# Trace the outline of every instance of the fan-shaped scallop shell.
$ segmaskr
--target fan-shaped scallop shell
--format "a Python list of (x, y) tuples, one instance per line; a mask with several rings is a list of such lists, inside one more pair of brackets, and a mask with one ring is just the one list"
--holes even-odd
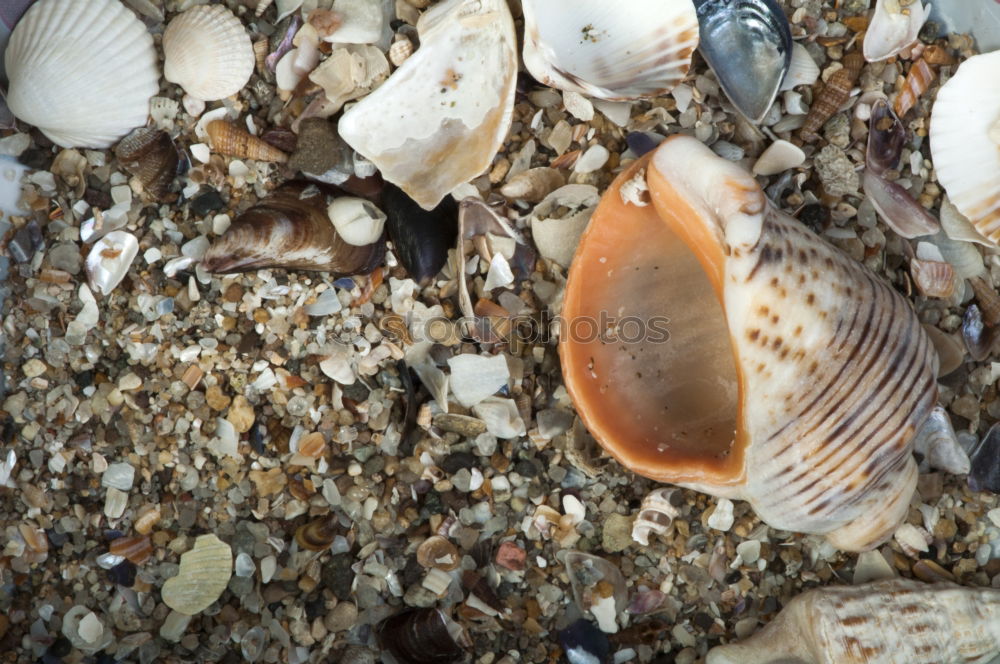
[(686, 76), (699, 41), (698, 17), (692, 0), (632, 0), (627, 10), (603, 0), (524, 0), (525, 39), (523, 56), (526, 68), (539, 81), (550, 86), (607, 100), (625, 100), (661, 95), (675, 87)]
[[(566, 385), (590, 433), (619, 461), (641, 475), (725, 497), (746, 499), (766, 523), (781, 529), (826, 535), (838, 548), (861, 551), (887, 539), (905, 516), (918, 471), (910, 453), (914, 434), (935, 405), (936, 355), (908, 302), (869, 272), (791, 218), (771, 207), (752, 176), (690, 137), (676, 136), (626, 170), (603, 197), (578, 248), (567, 280), (560, 348)], [(626, 201), (625, 190), (648, 189), (638, 204)]]
[(205, 101), (218, 100), (235, 94), (241, 90), (250, 78), (255, 64), (255, 58), (251, 40), (240, 20), (225, 6), (218, 4), (192, 7), (172, 19), (163, 34), (164, 64), (164, 76), (168, 81), (178, 84), (192, 97)]
[(145, 124), (149, 109), (149, 100), (158, 90), (157, 58), (152, 39), (141, 22), (118, 0), (41, 0), (28, 9), (15, 28), (4, 56), (10, 83), (6, 99), (9, 107), (16, 117), (37, 127), (53, 142), (64, 147), (106, 148), (135, 127)]
[(952, 204), (970, 221), (980, 233), (995, 244), (1000, 243), (1000, 84), (1000, 50), (991, 53), (973, 56), (960, 65), (955, 75), (938, 90), (931, 117), (930, 140), (933, 162), (939, 181), (944, 187)]
[(1000, 590), (989, 588), (970, 588), (948, 583), (929, 584), (907, 579), (895, 579), (849, 587), (828, 587), (809, 591), (792, 599), (771, 623), (743, 642), (715, 647), (708, 653), (707, 664), (763, 664), (795, 661), (808, 664), (984, 664), (1000, 653)]

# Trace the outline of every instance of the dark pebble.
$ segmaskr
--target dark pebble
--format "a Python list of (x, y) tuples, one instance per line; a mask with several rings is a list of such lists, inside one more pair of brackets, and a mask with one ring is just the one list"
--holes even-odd
[(627, 145), (632, 151), (636, 157), (640, 157), (653, 150), (659, 143), (645, 132), (632, 132), (627, 135), (626, 140)]
[(198, 195), (191, 201), (190, 208), (192, 214), (198, 217), (202, 217), (210, 213), (224, 209), (227, 205), (219, 193), (213, 189), (203, 194)]
[(971, 469), (968, 478), (970, 488), (974, 491), (988, 491), (994, 493), (1000, 493), (1000, 423), (995, 423), (981, 441), (973, 449), (970, 455)]
[(72, 645), (66, 637), (61, 636), (56, 639), (48, 649), (47, 653), (57, 657), (64, 657), (70, 654), (72, 650)]
[(467, 452), (456, 452), (448, 455), (441, 463), (440, 467), (443, 471), (449, 474), (453, 474), (464, 468), (470, 469), (476, 466), (477, 460), (474, 454)]
[(523, 477), (528, 478), (533, 478), (539, 474), (539, 469), (534, 462), (528, 459), (521, 459), (514, 464), (513, 470)]
[(74, 375), (74, 380), (81, 389), (89, 386), (93, 383), (94, 373), (92, 370), (84, 370)]
[(69, 539), (69, 535), (65, 533), (61, 533), (52, 528), (45, 531), (51, 546), (55, 548), (61, 548)]
[(798, 217), (798, 220), (815, 232), (820, 232), (827, 226), (830, 220), (830, 211), (824, 206), (818, 203), (804, 206), (801, 210)]
[(114, 204), (109, 192), (107, 192), (92, 188), (87, 188), (84, 193), (84, 200), (87, 204), (100, 209), (103, 210), (109, 209)]
[(340, 600), (348, 600), (351, 596), (351, 588), (355, 575), (351, 567), (354, 562), (354, 557), (349, 553), (342, 553), (333, 556), (327, 564), (321, 569), (321, 579), (325, 586)]
[(570, 664), (605, 664), (609, 659), (611, 647), (607, 636), (593, 624), (584, 619), (580, 619), (558, 632), (558, 640), (564, 651), (566, 659)]
[(136, 579), (137, 569), (135, 565), (130, 561), (126, 560), (108, 570), (109, 579), (114, 583), (121, 586), (130, 587), (134, 585)]
[(691, 622), (703, 631), (706, 631), (713, 626), (714, 620), (711, 616), (703, 612), (699, 612), (694, 615)]
[(428, 211), (423, 209), (400, 189), (390, 184), (386, 184), (383, 191), (383, 210), (387, 216), (386, 228), (400, 262), (414, 280), (420, 282), (428, 281), (439, 272), (447, 260), (448, 250), (454, 248), (456, 244), (458, 221), (458, 209), (453, 197), (447, 196), (435, 209)]
[(23, 263), (30, 261), (36, 252), (43, 244), (41, 230), (37, 223), (33, 219), (16, 231), (14, 235), (8, 243), (7, 248), (10, 255), (16, 262)]

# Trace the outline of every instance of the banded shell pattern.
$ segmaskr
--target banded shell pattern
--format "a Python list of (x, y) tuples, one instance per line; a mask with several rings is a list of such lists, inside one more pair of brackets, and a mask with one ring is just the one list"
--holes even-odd
[(195, 6), (176, 16), (167, 27), (163, 34), (164, 64), (164, 75), (167, 80), (181, 86), (190, 96), (203, 101), (213, 101), (236, 94), (249, 80), (255, 64), (255, 57), (250, 38), (240, 20), (223, 4)]
[(234, 157), (262, 161), (283, 162), (287, 161), (288, 157), (285, 153), (256, 136), (251, 135), (246, 129), (225, 120), (213, 120), (207, 124), (206, 130), (212, 149), (221, 154)]
[(37, 127), (53, 142), (63, 147), (107, 148), (133, 128), (145, 124), (149, 109), (149, 100), (157, 93), (159, 74), (153, 40), (142, 23), (118, 0), (40, 0), (28, 9), (15, 28), (4, 55), (6, 70), (10, 81), (6, 101), (16, 117)]
[(718, 646), (709, 652), (706, 664), (762, 664), (794, 661), (811, 664), (984, 664), (1000, 653), (1000, 590), (989, 588), (968, 588), (949, 583), (929, 584), (907, 579), (894, 579), (851, 587), (828, 587), (809, 591), (792, 599), (770, 624), (741, 643)]
[[(788, 216), (770, 207), (756, 181), (739, 167), (719, 157), (694, 138), (677, 135), (623, 173), (602, 200), (580, 244), (568, 277), (563, 316), (572, 331), (575, 319), (608, 320), (611, 311), (622, 321), (634, 316), (647, 322), (645, 337), (623, 341), (612, 317), (600, 335), (565, 334), (559, 343), (565, 380), (577, 409), (593, 436), (619, 461), (641, 475), (723, 497), (747, 499), (763, 520), (775, 528), (826, 535), (837, 548), (862, 551), (887, 539), (903, 519), (916, 484), (917, 468), (910, 454), (913, 435), (935, 405), (937, 356), (908, 303), (879, 279)], [(621, 191), (635, 178), (645, 178), (653, 205), (626, 204)], [(620, 412), (635, 414), (623, 423)]]
[(661, 95), (675, 87), (686, 75), (699, 40), (698, 18), (692, 0), (632, 0), (628, 11), (602, 0), (524, 0), (525, 40), (523, 54), (525, 66), (536, 79), (548, 86), (606, 100), (627, 100)]

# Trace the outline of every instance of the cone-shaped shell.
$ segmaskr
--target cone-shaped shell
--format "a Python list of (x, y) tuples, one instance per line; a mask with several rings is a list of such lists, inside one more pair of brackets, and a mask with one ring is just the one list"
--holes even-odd
[(948, 583), (928, 584), (903, 578), (850, 587), (828, 587), (809, 591), (792, 599), (771, 623), (741, 643), (718, 646), (709, 652), (706, 664), (776, 664), (790, 662), (805, 664), (984, 664), (1000, 653), (1000, 590), (989, 588), (969, 588)]
[(1000, 243), (1000, 84), (1000, 50), (990, 53), (971, 57), (960, 65), (956, 73), (938, 92), (931, 116), (930, 139), (933, 162), (939, 181), (944, 187), (952, 204), (988, 239), (995, 244)]
[(662, 95), (674, 87), (687, 75), (699, 35), (698, 17), (692, 0), (631, 0), (627, 11), (604, 0), (523, 0), (525, 27), (524, 60), (526, 68), (539, 81), (550, 86), (607, 100), (625, 100)]
[(425, 11), (417, 25), (422, 46), (371, 94), (343, 114), (338, 128), (345, 141), (377, 166), (385, 179), (399, 186), (425, 209), (432, 209), (456, 187), (478, 176), (489, 166), (506, 136), (512, 119), (517, 69), (516, 40), (512, 18), (506, 0), (446, 0)]
[(258, 137), (252, 135), (246, 129), (225, 120), (213, 120), (206, 125), (206, 129), (212, 149), (220, 154), (245, 159), (251, 159), (261, 161), (284, 162), (289, 158), (285, 153)]
[(326, 271), (347, 275), (366, 273), (375, 268), (383, 257), (384, 245), (379, 242), (366, 246), (351, 246), (339, 236), (328, 216), (327, 209), (332, 199), (314, 184), (303, 182), (292, 182), (286, 184), (236, 218), (227, 231), (211, 245), (202, 260), (203, 267), (209, 272), (226, 273), (272, 268)]
[(16, 117), (37, 127), (53, 142), (64, 147), (106, 148), (135, 127), (145, 124), (149, 109), (149, 100), (158, 90), (159, 71), (152, 38), (132, 12), (116, 0), (40, 0), (27, 11), (15, 28), (4, 55), (9, 84), (7, 104)]
[(172, 19), (163, 34), (164, 64), (164, 75), (167, 80), (181, 86), (188, 95), (204, 101), (218, 100), (235, 94), (241, 90), (250, 78), (255, 64), (255, 57), (250, 38), (240, 20), (222, 4), (194, 6)]
[(888, 538), (903, 518), (916, 483), (916, 466), (910, 456), (911, 437), (935, 404), (936, 355), (909, 304), (860, 265), (828, 245), (795, 220), (770, 207), (756, 181), (740, 167), (717, 156), (694, 138), (677, 136), (622, 173), (602, 199), (577, 250), (567, 281), (560, 346), (564, 378), (581, 417), (594, 437), (624, 465), (641, 475), (722, 496), (748, 500), (763, 520), (776, 528), (827, 535), (839, 548), (862, 551)]

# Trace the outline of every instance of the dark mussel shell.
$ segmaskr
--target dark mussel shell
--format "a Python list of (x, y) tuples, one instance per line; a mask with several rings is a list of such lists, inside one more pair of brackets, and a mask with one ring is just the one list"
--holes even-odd
[(605, 664), (609, 661), (611, 649), (610, 641), (604, 633), (589, 621), (581, 618), (558, 632), (558, 639), (564, 651), (567, 661), (571, 664)]
[(394, 185), (386, 183), (383, 190), (383, 209), (387, 216), (387, 230), (400, 262), (414, 280), (424, 283), (437, 275), (447, 261), (448, 251), (455, 246), (458, 229), (457, 218), (458, 213), (457, 204), (449, 195), (436, 207), (429, 211), (423, 209), (403, 191)]
[(968, 476), (969, 486), (974, 491), (989, 491), (995, 493), (1000, 493), (1000, 423), (995, 423), (989, 430), (983, 438), (973, 449), (970, 455), (971, 469)]
[(168, 192), (178, 170), (179, 156), (171, 138), (166, 132), (154, 128), (142, 127), (133, 131), (119, 142), (115, 149), (115, 153), (123, 168), (141, 181), (146, 191), (156, 200), (162, 199)]
[(792, 40), (787, 17), (779, 4), (774, 0), (695, 0), (700, 26), (700, 51), (717, 76), (721, 85), (736, 108), (752, 122), (760, 122), (770, 109), (791, 62)]
[(879, 100), (872, 108), (870, 120), (866, 159), (866, 167), (877, 175), (881, 175), (888, 170), (895, 169), (898, 164), (902, 148), (906, 141), (908, 131), (885, 100)]
[(367, 246), (354, 246), (347, 243), (338, 235), (326, 211), (335, 189), (303, 181), (294, 181), (284, 185), (236, 218), (228, 230), (212, 244), (202, 260), (203, 267), (209, 272), (232, 273), (268, 268), (326, 271), (339, 275), (366, 274), (383, 262), (385, 247), (381, 240)]
[(298, 528), (295, 533), (295, 538), (301, 548), (313, 551), (323, 551), (331, 546), (336, 536), (340, 532), (336, 516), (332, 515), (322, 516), (309, 521)]
[(460, 660), (469, 646), (469, 639), (463, 628), (453, 621), (440, 610), (432, 608), (422, 608), (404, 611), (389, 617), (380, 623), (377, 629), (378, 640), (382, 648), (389, 651), (402, 664), (449, 664)]

